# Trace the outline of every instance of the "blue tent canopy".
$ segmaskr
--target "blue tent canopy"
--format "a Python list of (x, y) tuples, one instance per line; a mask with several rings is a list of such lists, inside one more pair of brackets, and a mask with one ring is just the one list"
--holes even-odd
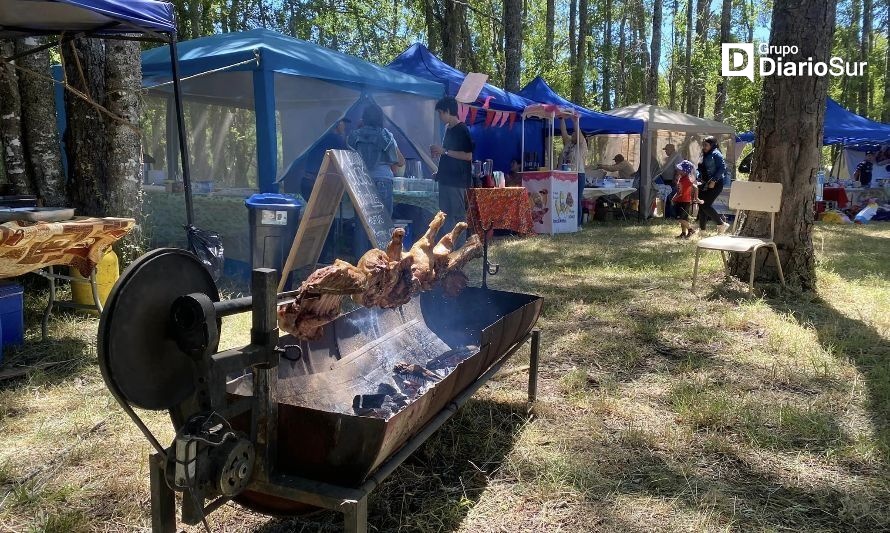
[[(848, 145), (873, 146), (890, 142), (890, 125), (871, 120), (851, 112), (830, 97), (827, 98), (824, 124), (823, 145), (841, 144)], [(755, 143), (755, 132), (745, 132), (737, 136), (737, 141)]]
[[(255, 59), (259, 60), (226, 70), (232, 71), (239, 70), (260, 71), (315, 78), (358, 86), (394, 90), (435, 98), (442, 95), (441, 85), (420, 78), (396, 72), (351, 56), (269, 30), (260, 28), (243, 32), (229, 33), (209, 36), (179, 43), (179, 60), (181, 76), (185, 77)], [(146, 82), (163, 81), (170, 78), (170, 58), (165, 48), (151, 50), (143, 54), (143, 75)]]
[(539, 103), (550, 104), (572, 108), (581, 115), (581, 126), (582, 132), (589, 135), (604, 134), (641, 134), (645, 123), (641, 120), (618, 117), (597, 112), (575, 104), (557, 94), (546, 82), (542, 77), (538, 76), (522, 89), (519, 94), (524, 97)]
[[(444, 85), (446, 94), (452, 96), (456, 95), (466, 76), (464, 73), (442, 61), (420, 43), (415, 43), (401, 54), (387, 66), (392, 69)], [(490, 84), (486, 84), (479, 95), (479, 100), (483, 101), (487, 98), (491, 97), (489, 108), (500, 111), (512, 111), (520, 113), (529, 105), (536, 103), (523, 97), (503, 90)]]
[(39, 34), (52, 34), (82, 31), (100, 35), (111, 35), (146, 30), (171, 34), (175, 32), (173, 4), (151, 0), (0, 0), (0, 39)]

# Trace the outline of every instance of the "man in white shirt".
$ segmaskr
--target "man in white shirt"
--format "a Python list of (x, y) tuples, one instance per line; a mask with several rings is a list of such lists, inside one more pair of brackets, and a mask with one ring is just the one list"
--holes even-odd
[[(586, 180), (586, 173), (585, 164), (588, 153), (587, 139), (582, 134), (580, 136), (580, 145), (578, 141), (579, 137), (577, 130), (572, 136), (568, 133), (566, 125), (566, 119), (562, 117), (560, 128), (564, 148), (561, 157), (561, 164), (567, 164), (578, 173), (578, 186), (577, 219), (580, 226), (582, 218), (582, 205), (583, 191)], [(580, 129), (580, 119), (576, 119), (575, 127)]]

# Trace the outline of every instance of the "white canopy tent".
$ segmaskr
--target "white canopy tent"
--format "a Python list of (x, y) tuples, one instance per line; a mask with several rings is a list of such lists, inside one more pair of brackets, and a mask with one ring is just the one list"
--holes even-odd
[[(727, 160), (727, 168), (731, 177), (735, 174), (735, 128), (729, 125), (661, 107), (644, 104), (636, 104), (611, 110), (606, 113), (617, 117), (639, 119), (645, 122), (644, 130), (640, 137), (638, 153), (623, 154), (640, 173), (640, 198), (646, 198), (650, 204), (652, 198), (651, 183), (663, 163), (662, 150), (667, 144), (673, 144), (682, 157), (696, 163), (701, 161), (701, 143), (707, 136), (715, 136)], [(612, 152), (619, 153), (622, 148), (633, 144), (626, 136), (611, 135), (601, 156), (615, 156)]]

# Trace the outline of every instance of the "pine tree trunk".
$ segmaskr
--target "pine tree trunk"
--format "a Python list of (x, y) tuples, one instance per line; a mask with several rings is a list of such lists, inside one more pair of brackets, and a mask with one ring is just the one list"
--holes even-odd
[(605, 25), (603, 51), (602, 68), (603, 85), (602, 86), (602, 110), (608, 110), (612, 108), (611, 89), (612, 82), (611, 77), (612, 45), (612, 0), (605, 0)]
[(676, 70), (678, 42), (676, 32), (676, 18), (678, 11), (678, 0), (674, 0), (672, 4), (671, 21), (671, 40), (672, 44), (670, 65), (669, 70), (669, 108), (677, 110), (677, 90), (676, 83), (677, 81)]
[(543, 56), (548, 63), (552, 63), (554, 56), (555, 26), (555, 0), (547, 0), (546, 8), (545, 33), (545, 48)]
[(459, 15), (458, 10), (458, 6), (453, 2), (446, 0), (443, 3), (441, 24), (440, 27), (440, 34), (442, 45), (442, 60), (446, 63), (453, 66), (457, 66), (460, 46), (460, 41), (461, 31), (457, 19)]
[[(35, 194), (28, 171), (21, 119), (21, 103), (16, 70), (12, 64), (1, 62), (0, 67), (0, 146), (3, 150), (3, 157), (6, 176), (14, 194)], [(14, 54), (14, 44), (9, 41), (0, 41), (0, 57), (8, 57)]]
[[(776, 216), (775, 242), (778, 246), (787, 283), (805, 290), (813, 290), (816, 286), (815, 261), (812, 239), (816, 172), (821, 166), (821, 153), (825, 108), (829, 78), (812, 76), (792, 77), (769, 76), (763, 79), (763, 91), (756, 132), (758, 141), (751, 181), (778, 182), (783, 184), (781, 209)], [(770, 46), (799, 45), (799, 55), (785, 60), (803, 61), (809, 56), (815, 61), (828, 61), (833, 41), (836, 4), (830, 0), (813, 0), (806, 2), (795, 0), (776, 0), (772, 15)], [(769, 235), (769, 215), (753, 214), (745, 222), (742, 234), (752, 236)], [(761, 252), (757, 274), (771, 280), (779, 280), (773, 257)], [(746, 280), (751, 256), (735, 254), (731, 266), (732, 274)]]
[[(65, 100), (67, 119), (66, 148), (68, 159), (68, 194), (71, 207), (75, 207), (81, 216), (109, 216), (107, 189), (105, 185), (107, 158), (105, 123), (104, 116), (93, 106), (66, 90)], [(99, 101), (105, 93), (105, 51), (101, 39), (76, 39), (61, 49), (68, 84), (89, 96), (92, 101)]]
[(582, 105), (586, 103), (586, 99), (585, 74), (587, 66), (587, 37), (589, 33), (589, 23), (588, 0), (578, 0), (578, 29), (577, 50), (575, 57), (576, 62), (573, 72), (573, 79), (571, 95), (572, 101)]
[[(873, 4), (872, 0), (863, 0), (862, 32), (860, 48), (860, 61), (867, 62), (870, 56), (871, 48), (872, 19), (875, 15), (873, 11)], [(869, 104), (870, 80), (868, 67), (859, 80), (858, 113), (863, 116), (869, 117)]]
[(626, 11), (622, 8), (622, 15), (619, 30), (619, 44), (617, 54), (619, 63), (616, 78), (616, 84), (615, 107), (620, 107), (627, 102), (626, 87), (626, 32), (627, 18)]
[(577, 4), (578, 0), (569, 0), (569, 43), (569, 68), (573, 74), (577, 64), (576, 58), (577, 46)]
[(433, 7), (433, 2), (436, 0), (420, 0), (422, 4), (425, 24), (428, 48), (435, 54), (439, 53), (439, 45), (440, 41), (439, 36), (439, 30)]
[[(65, 206), (67, 201), (56, 117), (54, 88), (53, 83), (21, 70), (18, 79), (19, 92), (21, 96), (22, 128), (25, 150), (27, 154), (31, 179), (37, 194), (46, 206)], [(49, 54), (47, 50), (26, 55), (18, 59), (17, 63), (24, 68), (47, 77), (51, 75)], [(22, 53), (43, 43), (36, 39), (28, 38), (16, 42), (16, 53)]]
[[(890, 122), (890, 46), (887, 46), (885, 57), (884, 74), (884, 88), (881, 121), (885, 123)], [(885, 23), (885, 35), (889, 43), (890, 41), (890, 18), (889, 16)], [(887, 9), (890, 10), (890, 1), (887, 1)]]
[[(696, 31), (696, 48), (704, 54), (706, 47), (708, 24), (710, 16), (710, 0), (698, 0), (697, 10)], [(694, 114), (698, 116), (704, 116), (704, 105), (706, 89), (706, 74), (704, 71), (704, 65), (696, 63), (695, 84), (695, 97), (693, 102)]]
[(505, 42), (505, 89), (510, 92), (518, 93), (520, 89), (521, 75), (522, 41), (523, 37), (522, 24), (522, 0), (503, 0), (503, 14)]
[(647, 102), (652, 105), (658, 105), (659, 69), (661, 58), (662, 25), (663, 9), (661, 0), (656, 0), (653, 4), (651, 49), (649, 76), (648, 74)]
[[(731, 42), (732, 4), (732, 0), (723, 0), (721, 15), (720, 38), (720, 43), (727, 43)], [(721, 76), (718, 83), (714, 109), (714, 119), (722, 122), (727, 93), (727, 86), (726, 79)]]
[(142, 161), (141, 134), (138, 130), (142, 111), (141, 86), (142, 81), (139, 42), (108, 40), (106, 44), (105, 78), (106, 88), (106, 106), (111, 113), (119, 117), (124, 121), (105, 116), (107, 141), (107, 169), (108, 211), (111, 216), (138, 218), (141, 213), (142, 189)]
[(686, 23), (685, 61), (685, 79), (684, 90), (685, 112), (689, 114), (695, 114), (693, 109), (694, 87), (692, 65), (691, 61), (692, 57), (693, 35), (693, 4), (694, 0), (687, 0)]

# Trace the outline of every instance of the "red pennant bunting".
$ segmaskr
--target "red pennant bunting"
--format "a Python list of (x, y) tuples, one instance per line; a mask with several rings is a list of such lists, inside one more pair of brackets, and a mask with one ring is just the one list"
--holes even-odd
[(471, 125), (475, 123), (478, 111), (478, 108), (474, 106), (471, 106), (469, 112), (469, 120), (466, 124)]
[(486, 110), (485, 127), (487, 128), (491, 127), (495, 117), (495, 112), (491, 110)]
[(509, 126), (510, 130), (512, 130), (515, 122), (516, 120), (516, 114), (512, 112), (510, 112), (509, 117)]

